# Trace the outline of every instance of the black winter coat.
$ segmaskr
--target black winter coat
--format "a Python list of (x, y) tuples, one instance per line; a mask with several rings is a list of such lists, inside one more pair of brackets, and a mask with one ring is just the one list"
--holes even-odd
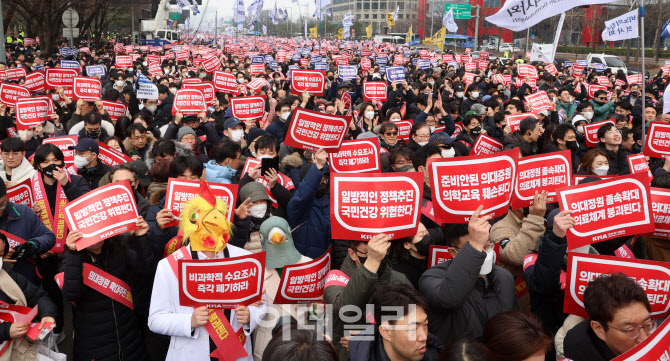
[(595, 334), (590, 325), (590, 320), (588, 319), (577, 325), (568, 332), (564, 340), (564, 356), (574, 361), (608, 361), (614, 359), (616, 356), (600, 338)]

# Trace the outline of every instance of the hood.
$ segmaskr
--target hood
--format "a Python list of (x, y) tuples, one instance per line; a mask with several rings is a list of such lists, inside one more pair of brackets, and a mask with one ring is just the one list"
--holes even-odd
[(217, 182), (222, 182), (227, 183), (231, 182), (237, 171), (229, 166), (222, 166), (217, 164), (214, 160), (210, 160), (209, 162), (205, 163), (205, 167), (206, 177), (208, 181)]
[[(173, 140), (174, 144), (175, 142), (177, 156), (193, 155), (192, 150), (182, 143)], [(155, 162), (155, 159), (151, 151), (153, 147), (153, 141), (148, 149), (145, 162), (148, 168), (151, 169)]]

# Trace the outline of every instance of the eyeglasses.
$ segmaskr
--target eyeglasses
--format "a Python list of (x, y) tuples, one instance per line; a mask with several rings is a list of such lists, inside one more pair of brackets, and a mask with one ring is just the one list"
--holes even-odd
[(415, 134), (415, 138), (416, 137), (420, 139), (428, 139), (430, 138), (430, 134), (424, 135)]
[(131, 139), (134, 140), (146, 140), (147, 138), (147, 136), (145, 135), (141, 135), (137, 136), (132, 136)]
[(389, 132), (383, 133), (387, 136), (397, 136), (398, 134), (398, 132), (396, 131), (394, 132)]
[(3, 157), (11, 158), (12, 157), (19, 157), (21, 156), (21, 152), (3, 152), (1, 153)]
[(652, 318), (642, 326), (631, 326), (623, 330), (616, 328), (609, 324), (606, 325), (610, 327), (625, 334), (626, 337), (630, 339), (635, 339), (639, 337), (640, 331), (642, 329), (644, 329), (647, 336), (651, 334), (657, 328), (656, 323), (654, 318)]
[(402, 167), (410, 164), (412, 163), (402, 160), (401, 161), (397, 161), (393, 164), (397, 167)]

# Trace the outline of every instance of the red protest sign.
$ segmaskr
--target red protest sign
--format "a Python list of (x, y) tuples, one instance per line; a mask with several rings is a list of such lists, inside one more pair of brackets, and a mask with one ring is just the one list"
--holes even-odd
[(597, 134), (600, 127), (607, 123), (612, 123), (610, 124), (615, 125), (614, 119), (609, 119), (602, 122), (593, 123), (584, 125), (583, 128), (584, 133), (587, 147), (592, 147), (596, 145), (600, 141)]
[(265, 65), (263, 64), (251, 64), (250, 66), (250, 70), (253, 75), (264, 74), (265, 72)]
[(547, 91), (539, 91), (525, 96), (525, 100), (527, 101), (531, 108), (532, 112), (539, 112), (543, 110), (552, 110), (553, 106), (546, 92)]
[(22, 98), (28, 98), (32, 95), (29, 90), (22, 86), (14, 85), (7, 83), (0, 83), (0, 101), (6, 105), (11, 108), (15, 107), (17, 101)]
[(651, 121), (649, 127), (649, 131), (646, 140), (646, 144), (644, 148), (643, 155), (656, 158), (665, 158), (670, 155), (670, 124), (663, 122)]
[(43, 139), (43, 143), (50, 143), (56, 145), (63, 153), (66, 167), (72, 166), (74, 161), (74, 150), (69, 150), (68, 147), (71, 146), (76, 146), (78, 142), (78, 135), (70, 135), (66, 136), (62, 136), (47, 138)]
[[(182, 80), (182, 85), (187, 84), (196, 84), (201, 83), (203, 82), (201, 78), (187, 78)], [(195, 69), (194, 70), (195, 72)]]
[(172, 110), (172, 115), (176, 115), (177, 111), (185, 115), (196, 115), (202, 112), (206, 112), (207, 108), (204, 95), (200, 90), (194, 89), (187, 89), (183, 88), (178, 90), (175, 94)]
[(7, 80), (18, 80), (18, 79), (26, 77), (26, 72), (25, 68), (21, 67), (17, 68), (10, 68), (5, 70), (5, 75)]
[(338, 151), (329, 154), (329, 165), (331, 172), (342, 173), (377, 173), (381, 172), (380, 166), (379, 149), (379, 138), (366, 138), (366, 139), (343, 141)]
[(667, 336), (670, 331), (670, 318), (667, 318), (656, 330), (643, 341), (621, 355), (611, 361), (629, 361), (652, 360), (658, 360), (662, 361), (666, 360), (670, 360), (670, 354), (668, 350), (670, 349), (670, 337)]
[(33, 92), (43, 92), (46, 88), (46, 80), (44, 71), (36, 71), (29, 74), (26, 78), (24, 85), (27, 89)]
[(14, 248), (19, 245), (25, 243), (26, 241), (21, 238), (7, 232), (0, 230), (0, 234), (1, 232), (7, 239), (10, 245), (10, 248)]
[(321, 96), (324, 94), (325, 76), (325, 72), (320, 70), (305, 70), (293, 69), (291, 72), (291, 94), (300, 95), (304, 92), (308, 92), (311, 96)]
[(112, 120), (116, 120), (122, 116), (125, 116), (127, 107), (127, 105), (119, 102), (114, 102), (105, 100), (101, 100), (104, 109), (109, 115)]
[(506, 123), (510, 128), (511, 132), (515, 132), (520, 130), (520, 122), (527, 117), (531, 117), (537, 119), (538, 119), (537, 115), (536, 115), (532, 113), (522, 113), (520, 114), (510, 115), (506, 115), (505, 117)]
[(193, 307), (205, 306), (209, 308), (226, 309), (233, 309), (239, 306), (249, 305), (260, 300), (263, 292), (263, 286), (266, 252), (222, 259), (194, 260), (179, 260), (178, 266), (179, 272), (179, 298), (180, 306)]
[(211, 73), (221, 68), (221, 63), (217, 57), (212, 55), (213, 56), (208, 56), (203, 59), (202, 62), (202, 66), (205, 70), (207, 73)]
[(102, 163), (113, 167), (118, 164), (127, 163), (133, 161), (132, 159), (120, 151), (111, 147), (104, 143), (98, 141), (99, 151), (100, 151), (98, 157)]
[(101, 93), (101, 80), (93, 78), (85, 77), (75, 77), (73, 83), (74, 97), (76, 100), (83, 99), (81, 100), (92, 102), (100, 99)]
[(201, 91), (204, 96), (206, 104), (212, 104), (216, 98), (215, 89), (212, 83), (208, 82), (202, 82), (204, 83), (192, 84), (184, 84), (182, 89), (195, 89)]
[(518, 209), (532, 205), (534, 201), (534, 195), (536, 191), (540, 193), (544, 191), (548, 192), (546, 203), (552, 203), (557, 201), (556, 190), (560, 188), (568, 187), (572, 185), (572, 177), (571, 154), (570, 150), (537, 155), (523, 158), (518, 161), (517, 176), (517, 180), (512, 198), (511, 205), (511, 209)]
[(6, 197), (7, 201), (19, 204), (23, 204), (29, 207), (32, 207), (33, 199), (33, 194), (31, 184), (31, 179), (29, 178), (24, 181), (12, 187), (7, 188)]
[(363, 93), (364, 101), (370, 101), (374, 99), (385, 101), (387, 100), (388, 88), (388, 84), (385, 82), (364, 82), (363, 85)]
[(470, 155), (491, 154), (502, 151), (504, 147), (503, 143), (489, 136), (482, 134), (480, 134), (472, 148), (469, 154)]
[(72, 87), (75, 77), (79, 76), (79, 72), (77, 69), (57, 68), (48, 68), (44, 71), (46, 72), (45, 78), (46, 84), (47, 89), (55, 89), (59, 87)]
[(555, 64), (554, 63), (550, 63), (545, 65), (545, 70), (550, 73), (550, 74), (555, 75), (559, 72), (558, 71)]
[(332, 247), (330, 247), (326, 253), (318, 258), (308, 262), (297, 264), (284, 266), (282, 272), (281, 280), (273, 304), (300, 304), (316, 302), (320, 301), (325, 287), (326, 277), (330, 269)]
[(585, 66), (581, 65), (573, 64), (572, 67), (572, 75), (576, 77), (581, 76), (582, 76), (585, 68)]
[(115, 59), (115, 64), (116, 68), (122, 69), (131, 68), (132, 66), (132, 60), (131, 56), (127, 55), (128, 56), (121, 55), (117, 55)]
[(15, 108), (16, 114), (17, 130), (31, 129), (39, 125), (43, 124), (44, 121), (48, 119), (53, 112), (53, 105), (52, 100), (45, 96), (40, 97), (28, 98), (21, 99), (15, 103)]
[(236, 78), (234, 74), (221, 71), (214, 71), (213, 78), (212, 82), (217, 92), (220, 92), (232, 94), (236, 94), (238, 91), (238, 84)]
[(447, 246), (441, 246), (429, 245), (429, 255), (428, 266), (429, 268), (446, 261), (452, 259), (451, 253), (449, 251), (454, 248)]
[(653, 176), (650, 170), (648, 162), (643, 154), (632, 154), (627, 156), (627, 158), (631, 174), (643, 173), (648, 174), (650, 184)]
[(605, 76), (597, 76), (596, 78), (598, 82), (598, 84), (603, 86), (608, 87), (612, 85), (608, 78)]
[(575, 211), (572, 216), (576, 221), (576, 225), (568, 230), (567, 235), (569, 249), (573, 249), (612, 238), (654, 232), (654, 226), (651, 211), (649, 183), (646, 174), (635, 174), (559, 189), (558, 193), (559, 201), (561, 211), (568, 209)]
[(595, 92), (601, 90), (607, 91), (607, 87), (599, 85), (593, 84), (588, 84), (587, 87), (587, 92), (588, 96), (590, 99), (595, 98)]
[(346, 239), (364, 241), (368, 241), (374, 236), (380, 233), (385, 233), (393, 239), (398, 239), (410, 236), (415, 234), (420, 220), (421, 202), (423, 189), (423, 174), (415, 173), (370, 173), (363, 176), (333, 173), (330, 180), (331, 202), (331, 230), (333, 239)]
[(517, 66), (517, 72), (519, 76), (519, 77), (524, 78), (528, 76), (532, 79), (539, 79), (539, 77), (538, 72), (536, 67), (530, 64), (519, 63)]
[(398, 139), (401, 140), (408, 140), (410, 136), (412, 125), (413, 127), (413, 120), (403, 120), (401, 121), (397, 121), (393, 122), (398, 128)]
[(568, 288), (564, 302), (564, 312), (588, 318), (583, 302), (583, 294), (589, 283), (599, 277), (617, 273), (623, 273), (636, 281), (646, 292), (651, 308), (651, 314), (657, 316), (667, 314), (670, 309), (670, 302), (668, 302), (668, 291), (670, 291), (670, 266), (667, 262), (650, 261), (626, 258), (569, 252), (567, 272)]
[(654, 219), (654, 225), (655, 229), (651, 236), (658, 237), (670, 238), (670, 190), (659, 188), (651, 187), (650, 191), (652, 207), (652, 212)]
[(519, 154), (518, 150), (513, 149), (508, 151), (485, 155), (452, 158), (428, 159), (428, 165), (433, 202), (436, 204), (435, 209), (436, 220), (441, 223), (468, 223), (471, 216), (479, 206), (484, 206), (481, 215), (490, 215), (494, 218), (506, 213), (509, 204), (516, 178), (517, 161)]
[[(173, 178), (169, 178), (167, 188), (165, 204), (165, 208), (173, 212), (174, 220), (165, 227), (176, 226), (181, 218), (180, 215), (184, 209), (184, 204), (191, 199), (200, 195), (200, 181)], [(235, 209), (236, 199), (238, 191), (238, 185), (207, 182), (208, 186), (215, 197), (224, 201), (228, 205), (225, 216), (231, 223), (233, 220), (234, 212), (229, 211)]]
[(265, 112), (266, 99), (266, 95), (256, 95), (258, 96), (238, 97), (230, 98), (230, 104), (231, 114), (241, 120), (256, 119), (262, 118)]
[(352, 120), (352, 116), (344, 116), (330, 115), (318, 112), (310, 111), (300, 108), (296, 108), (293, 112), (290, 123), (284, 142), (286, 145), (312, 151), (316, 151), (321, 148), (328, 152), (334, 152), (338, 150), (347, 132), (349, 125)]
[(91, 191), (71, 202), (64, 208), (68, 229), (82, 233), (83, 237), (75, 242), (77, 250), (81, 250), (98, 243), (109, 237), (137, 229), (136, 223), (138, 216), (137, 208), (132, 190), (128, 180), (114, 182)]

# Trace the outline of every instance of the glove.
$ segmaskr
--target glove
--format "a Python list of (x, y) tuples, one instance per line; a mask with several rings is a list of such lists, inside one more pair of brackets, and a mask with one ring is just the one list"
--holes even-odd
[(10, 259), (13, 260), (17, 260), (29, 258), (33, 258), (37, 256), (37, 246), (31, 241), (21, 244), (14, 248), (14, 253)]

